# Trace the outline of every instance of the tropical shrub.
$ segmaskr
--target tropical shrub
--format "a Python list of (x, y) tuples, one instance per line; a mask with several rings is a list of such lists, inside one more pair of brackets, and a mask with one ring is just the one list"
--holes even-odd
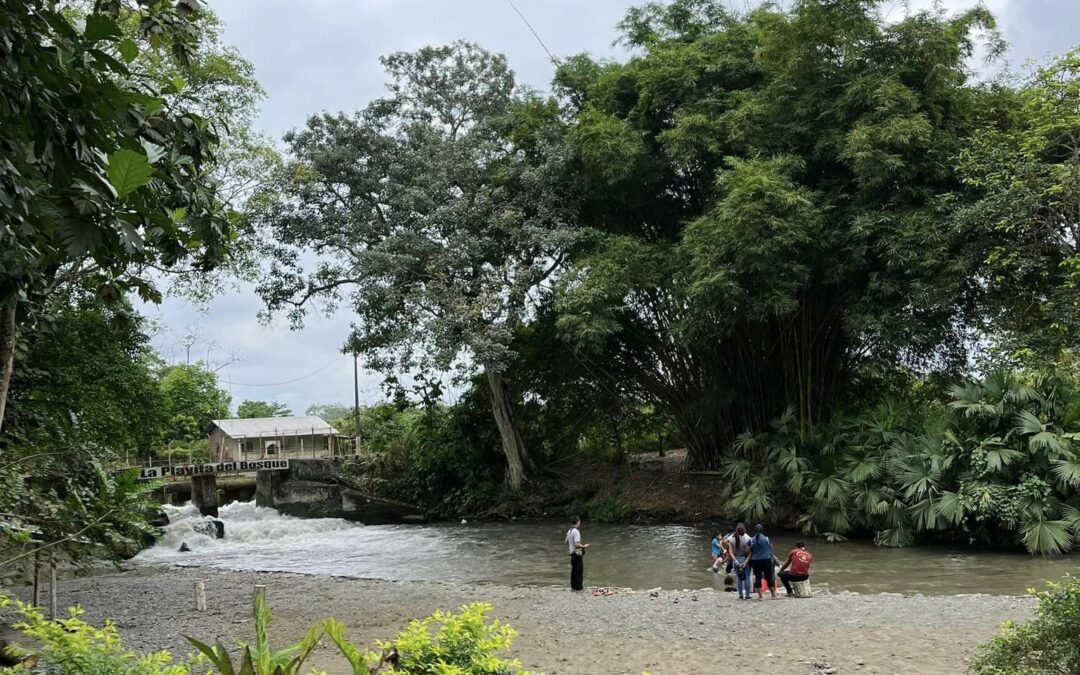
[(725, 465), (733, 505), (747, 520), (757, 520), (780, 504), (795, 504), (797, 522), (804, 531), (838, 540), (849, 533), (873, 532), (879, 545), (904, 546), (931, 535), (1001, 546), (1023, 546), (1032, 553), (1052, 554), (1071, 550), (1080, 531), (1080, 432), (1065, 425), (1065, 415), (1078, 397), (1073, 385), (1045, 374), (1024, 378), (1000, 371), (980, 381), (953, 386), (947, 406), (915, 410), (887, 402), (855, 418), (840, 418), (804, 431), (790, 412), (773, 422), (768, 433), (741, 435)]
[(590, 519), (602, 523), (620, 523), (629, 521), (633, 513), (633, 507), (613, 496), (593, 500), (587, 504), (586, 509)]
[(1050, 583), (1047, 591), (1029, 591), (1038, 601), (1032, 620), (1022, 623), (1008, 621), (1003, 624), (999, 634), (981, 646), (979, 653), (970, 666), (971, 672), (977, 675), (1064, 675), (1080, 672), (1080, 579), (1070, 578), (1062, 583)]
[(468, 397), (453, 407), (443, 405), (419, 406), (408, 403), (375, 406), (362, 411), (365, 461), (346, 464), (345, 469), (359, 479), (370, 480), (370, 489), (376, 494), (423, 506), (434, 517), (446, 517), (474, 514), (489, 507), (498, 493), (500, 463), (497, 437), (482, 432), (478, 427), (486, 428), (488, 414)]
[[(68, 616), (57, 621), (46, 620), (40, 609), (0, 594), (0, 609), (14, 608), (23, 619), (12, 626), (37, 644), (37, 656), (45, 664), (48, 675), (188, 675), (190, 669), (184, 664), (175, 664), (169, 651), (161, 651), (140, 655), (124, 647), (115, 625), (108, 620), (102, 628), (96, 628), (80, 618), (83, 612), (78, 608), (70, 608)], [(26, 672), (20, 666), (1, 670), (2, 673), (14, 675)]]
[(363, 652), (344, 639), (344, 625), (332, 619), (326, 622), (327, 633), (350, 663), (355, 675), (367, 675), (374, 672), (445, 675), (531, 675), (522, 669), (518, 659), (503, 660), (495, 654), (509, 649), (517, 633), (513, 628), (496, 620), (487, 621), (493, 606), (485, 603), (472, 603), (461, 608), (458, 614), (438, 612), (422, 620), (414, 621), (392, 641), (377, 643), (378, 652), (371, 651)]
[(222, 675), (295, 675), (300, 673), (304, 663), (323, 635), (324, 629), (319, 625), (314, 625), (300, 642), (280, 650), (272, 651), (269, 645), (267, 631), (272, 615), (271, 611), (262, 594), (256, 594), (254, 603), (255, 631), (255, 645), (242, 644), (239, 662), (235, 664), (229, 650), (219, 642), (212, 647), (196, 639), (189, 637), (187, 639), (213, 667), (216, 672)]
[[(459, 613), (436, 612), (425, 619), (413, 621), (391, 641), (378, 641), (373, 650), (359, 647), (345, 639), (345, 625), (333, 618), (313, 626), (301, 641), (276, 651), (270, 647), (267, 630), (273, 614), (260, 593), (254, 601), (255, 643), (243, 644), (236, 660), (220, 642), (212, 646), (190, 637), (201, 658), (176, 664), (168, 650), (141, 655), (125, 648), (114, 624), (108, 621), (99, 629), (81, 620), (82, 609), (71, 608), (68, 618), (53, 622), (45, 620), (40, 610), (18, 600), (0, 595), (0, 610), (13, 606), (24, 619), (13, 627), (40, 645), (38, 655), (49, 675), (186, 675), (207, 670), (220, 675), (298, 675), (304, 671), (304, 664), (325, 634), (348, 661), (355, 675), (391, 674), (395, 673), (453, 675), (534, 675), (522, 669), (518, 659), (503, 659), (497, 654), (510, 649), (517, 632), (509, 625), (487, 618), (493, 608), (489, 603), (474, 603), (461, 607)], [(0, 675), (15, 675), (25, 671), (15, 668), (0, 670)]]

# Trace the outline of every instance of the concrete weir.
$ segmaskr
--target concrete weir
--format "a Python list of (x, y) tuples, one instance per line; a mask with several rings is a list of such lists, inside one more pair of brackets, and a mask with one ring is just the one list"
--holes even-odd
[(213, 474), (191, 476), (191, 501), (199, 510), (202, 515), (217, 518), (219, 514), (219, 508), (217, 490), (217, 477)]
[(414, 522), (422, 522), (424, 518), (422, 510), (415, 506), (368, 495), (341, 474), (339, 460), (331, 458), (290, 459), (288, 470), (258, 470), (256, 477), (255, 501), (257, 506), (272, 507), (284, 514), (305, 517), (338, 517), (370, 524)]

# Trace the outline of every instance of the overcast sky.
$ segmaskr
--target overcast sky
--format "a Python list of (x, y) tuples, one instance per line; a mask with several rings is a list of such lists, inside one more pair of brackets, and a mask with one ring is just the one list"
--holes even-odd
[[(258, 78), (268, 93), (258, 125), (275, 139), (319, 111), (355, 111), (383, 93), (384, 77), (377, 60), (379, 55), (463, 38), (506, 54), (521, 83), (546, 91), (553, 71), (545, 52), (506, 0), (208, 0), (227, 25), (223, 37), (256, 66)], [(154, 338), (155, 345), (168, 360), (181, 363), (188, 357), (182, 339), (193, 330), (198, 339), (189, 351), (191, 360), (208, 358), (217, 367), (233, 358), (239, 359), (219, 370), (222, 383), (231, 391), (234, 406), (244, 399), (276, 400), (300, 414), (312, 403), (352, 402), (352, 363), (338, 351), (350, 327), (347, 311), (329, 319), (310, 317), (304, 330), (292, 331), (282, 322), (267, 327), (255, 318), (261, 303), (249, 287), (216, 299), (204, 311), (179, 298), (168, 298), (162, 306), (145, 310), (164, 327)], [(634, 0), (514, 0), (516, 4), (555, 56), (587, 52), (597, 56), (617, 57), (615, 25)], [(1008, 61), (1016, 64), (1061, 53), (1080, 43), (1080, 0), (984, 0), (997, 16), (1011, 48)], [(361, 401), (371, 403), (381, 399), (380, 376), (361, 374)], [(893, 19), (901, 17), (906, 3), (914, 8), (930, 5), (929, 1), (882, 3)], [(957, 10), (977, 5), (974, 0), (943, 0), (944, 7)], [(742, 7), (744, 0), (729, 0), (734, 7)]]

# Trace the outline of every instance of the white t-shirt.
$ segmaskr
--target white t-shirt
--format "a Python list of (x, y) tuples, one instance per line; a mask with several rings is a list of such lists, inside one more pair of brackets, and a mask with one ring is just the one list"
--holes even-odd
[(745, 534), (740, 537), (737, 537), (733, 534), (729, 537), (725, 539), (732, 544), (733, 555), (737, 558), (745, 558), (745, 547), (751, 544), (751, 537)]
[(580, 533), (576, 527), (571, 527), (566, 536), (566, 541), (568, 545), (569, 553), (573, 554), (578, 551), (577, 546), (581, 541), (581, 537)]

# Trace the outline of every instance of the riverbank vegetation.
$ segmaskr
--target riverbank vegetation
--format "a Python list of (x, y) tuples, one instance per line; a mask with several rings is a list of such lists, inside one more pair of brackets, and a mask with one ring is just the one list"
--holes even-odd
[[(634, 7), (619, 26), (624, 56), (609, 61), (578, 54), (558, 59), (549, 95), (524, 89), (505, 58), (465, 41), (383, 57), (390, 91), (353, 114), (319, 114), (285, 137), (282, 155), (250, 128), (261, 94), (250, 64), (219, 40), (217, 19), (186, 4), (73, 3), (3, 13), (0, 87), (11, 104), (0, 113), (0, 143), (15, 159), (0, 168), (4, 226), (0, 234), (0, 481), (0, 513), (24, 530), (3, 529), (21, 555), (43, 523), (57, 523), (48, 541), (112, 542), (134, 521), (135, 483), (109, 477), (101, 468), (121, 456), (204, 452), (206, 423), (231, 409), (208, 362), (166, 365), (148, 348), (151, 328), (126, 299), (159, 300), (164, 289), (210, 298), (229, 277), (256, 282), (267, 312), (301, 326), (308, 311), (341, 311), (357, 318), (343, 348), (386, 376), (387, 402), (362, 410), (359, 431), (348, 407), (325, 405), (314, 409), (367, 448), (361, 469), (377, 493), (424, 505), (434, 516), (540, 514), (548, 507), (583, 508), (608, 521), (640, 516), (630, 497), (613, 491), (566, 495), (567, 468), (628, 467), (633, 456), (685, 449), (687, 468), (711, 479), (710, 514), (793, 526), (834, 540), (866, 536), (891, 547), (941, 539), (1044, 553), (1069, 552), (1080, 539), (1080, 370), (1077, 366), (1080, 184), (1080, 51), (1069, 52), (1023, 73), (993, 74), (1005, 47), (988, 10), (913, 12), (887, 19), (879, 2), (806, 0), (736, 13), (717, 0), (676, 0)], [(241, 415), (280, 414), (275, 402), (248, 401)]]
[(250, 119), (261, 94), (248, 63), (218, 40), (219, 23), (212, 13), (196, 11), (192, 3), (0, 2), (0, 194), (0, 499), (0, 566), (9, 571), (27, 561), (130, 553), (148, 531), (146, 488), (129, 475), (111, 475), (107, 467), (202, 437), (205, 419), (227, 411), (228, 402), (200, 366), (165, 366), (149, 348), (150, 325), (133, 309), (132, 298), (155, 303), (169, 286), (208, 290), (243, 254), (238, 216), (245, 184), (273, 155), (250, 129)]
[[(116, 625), (109, 621), (100, 629), (81, 619), (82, 609), (72, 607), (67, 617), (56, 621), (46, 620), (38, 608), (0, 594), (0, 610), (15, 610), (22, 619), (13, 627), (31, 641), (31, 649), (5, 645), (4, 659), (25, 660), (31, 668), (38, 664), (54, 675), (83, 675), (90, 672), (132, 675), (188, 675), (192, 673), (215, 673), (219, 675), (298, 675), (315, 671), (304, 665), (324, 637), (339, 649), (354, 675), (439, 672), (448, 675), (529, 675), (516, 659), (505, 659), (499, 654), (510, 650), (517, 633), (510, 625), (488, 618), (493, 606), (477, 602), (462, 607), (458, 613), (439, 611), (423, 619), (415, 620), (392, 640), (378, 642), (370, 648), (360, 647), (345, 638), (346, 625), (332, 618), (313, 626), (299, 642), (277, 649), (271, 646), (267, 635), (272, 611), (261, 594), (254, 601), (254, 642), (241, 644), (238, 656), (219, 642), (211, 645), (191, 636), (187, 638), (196, 651), (186, 661), (177, 661), (168, 650), (141, 655), (125, 647)], [(21, 666), (0, 668), (0, 672), (13, 674), (25, 672)]]
[(1061, 583), (1051, 583), (1046, 591), (1030, 591), (1038, 603), (1034, 611), (1034, 618), (1025, 622), (1005, 621), (1000, 633), (981, 647), (980, 652), (971, 665), (971, 672), (977, 675), (1022, 675), (1063, 674), (1080, 672), (1080, 601), (1080, 579), (1068, 578)]

